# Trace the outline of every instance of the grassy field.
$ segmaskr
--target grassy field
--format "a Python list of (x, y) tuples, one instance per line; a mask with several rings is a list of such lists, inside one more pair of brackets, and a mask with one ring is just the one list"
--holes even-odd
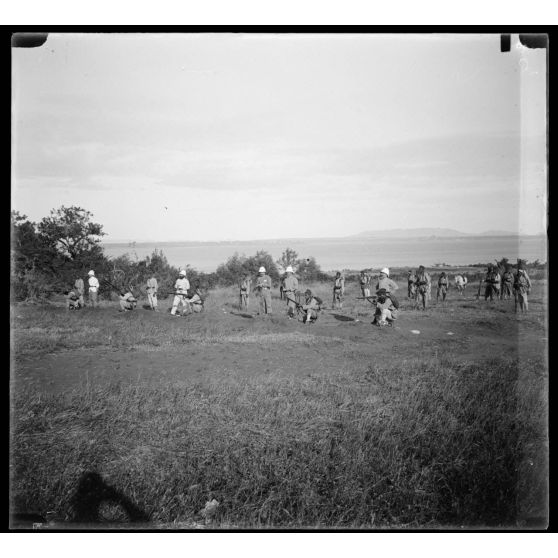
[[(140, 309), (132, 313), (118, 313), (114, 304), (67, 313), (59, 300), (47, 305), (12, 305), (11, 511), (35, 513), (52, 518), (51, 526), (67, 528), (86, 522), (90, 526), (147, 526), (154, 528), (414, 528), (545, 527), (547, 508), (547, 364), (546, 283), (535, 283), (528, 315), (515, 316), (512, 301), (489, 303), (475, 301), (472, 290), (461, 298), (452, 290), (447, 301), (422, 312), (405, 300), (396, 328), (379, 329), (372, 326), (370, 307), (349, 291), (342, 311), (325, 310), (316, 324), (309, 326), (286, 318), (284, 304), (275, 298), (272, 317), (254, 317), (237, 309), (235, 288), (211, 291), (203, 314), (171, 319), (166, 311), (170, 301), (161, 301), (161, 313)], [(331, 306), (329, 286), (312, 285), (313, 289)], [(220, 504), (210, 513), (202, 510), (212, 499)]]

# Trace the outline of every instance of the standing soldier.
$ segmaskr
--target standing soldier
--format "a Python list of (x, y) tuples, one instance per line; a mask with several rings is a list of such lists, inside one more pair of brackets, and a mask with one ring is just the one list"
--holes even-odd
[(337, 272), (334, 282), (333, 291), (333, 303), (332, 305), (334, 309), (342, 309), (343, 300), (344, 292), (344, 279), (340, 272)]
[(495, 278), (494, 276), (495, 281), (494, 286), (495, 296), (497, 300), (501, 298), (501, 276), (499, 264), (495, 266), (493, 266), (493, 270), (495, 274)]
[(283, 292), (287, 301), (287, 312), (289, 319), (294, 318), (294, 314), (296, 306), (296, 294), (298, 290), (298, 281), (294, 274), (292, 266), (288, 266), (286, 269), (286, 276), (283, 282)]
[(376, 285), (376, 295), (379, 290), (385, 289), (388, 294), (393, 293), (398, 289), (398, 285), (394, 281), (389, 278), (390, 271), (388, 267), (383, 267), (380, 272), (378, 281)]
[(503, 272), (502, 279), (500, 299), (510, 299), (512, 295), (514, 279), (513, 273), (511, 272), (509, 264), (506, 264), (504, 274)]
[(416, 280), (417, 276), (415, 270), (409, 270), (408, 273), (408, 299), (415, 299), (416, 295)]
[(431, 294), (431, 280), (430, 276), (426, 271), (423, 265), (419, 265), (416, 283), (417, 287), (416, 296), (417, 305), (419, 301), (422, 302), (423, 310), (427, 309), (428, 304)]
[(181, 305), (184, 307), (180, 311), (183, 312), (187, 304), (186, 299), (190, 285), (188, 280), (186, 277), (186, 270), (180, 270), (179, 277), (176, 281), (174, 287), (175, 294), (171, 311), (171, 315), (175, 316), (178, 306)]
[(89, 293), (89, 302), (92, 307), (96, 307), (98, 304), (98, 298), (99, 282), (95, 276), (94, 270), (90, 270), (88, 273), (89, 279), (88, 277)]
[(258, 272), (259, 274), (256, 280), (254, 289), (258, 289), (260, 310), (259, 314), (272, 314), (271, 299), (271, 292), (270, 292), (272, 284), (271, 279), (266, 273), (266, 270), (264, 266), (260, 267)]
[(489, 263), (487, 267), (487, 272), (485, 276), (484, 280), (481, 279), (481, 286), (483, 281), (485, 283), (485, 292), (484, 297), (486, 302), (490, 297), (490, 301), (494, 301), (494, 295), (497, 298), (499, 290), (499, 274), (495, 270), (493, 264)]
[(84, 297), (84, 283), (83, 279), (80, 277), (78, 278), (77, 278), (74, 285), (74, 289), (79, 299), (79, 303), (81, 307), (85, 306)]
[(528, 310), (528, 295), (530, 294), (531, 286), (530, 280), (526, 272), (523, 268), (523, 264), (518, 261), (518, 270), (514, 277), (514, 282), (513, 287), (515, 302), (515, 311), (517, 312), (519, 307), (523, 313)]
[(454, 279), (456, 288), (461, 295), (463, 295), (465, 286), (465, 280), (464, 278), (461, 274), (457, 274)]
[(367, 270), (362, 270), (360, 273), (360, 285), (363, 298), (370, 297), (370, 283), (371, 279), (369, 274), (365, 271)]
[(249, 301), (249, 296), (251, 289), (251, 279), (248, 273), (244, 273), (242, 280), (240, 284), (240, 296), (239, 294), (240, 302), (240, 309), (248, 310)]
[(437, 293), (437, 303), (441, 294), (442, 297), (442, 302), (444, 302), (446, 298), (448, 286), (448, 279), (445, 272), (442, 272), (438, 280)]
[(157, 298), (158, 284), (156, 278), (153, 276), (147, 280), (147, 284), (146, 288), (148, 301), (150, 306), (153, 311), (158, 311), (157, 304)]

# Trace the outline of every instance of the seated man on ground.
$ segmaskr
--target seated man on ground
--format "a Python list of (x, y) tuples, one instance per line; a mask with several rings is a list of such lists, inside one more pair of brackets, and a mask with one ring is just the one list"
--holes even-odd
[(135, 309), (137, 304), (137, 300), (129, 290), (124, 293), (120, 293), (119, 301), (120, 303), (120, 311), (130, 311)]
[(200, 286), (197, 281), (194, 285), (194, 294), (190, 298), (186, 298), (187, 306), (189, 313), (198, 313), (202, 312), (203, 308), (204, 300), (201, 293)]
[(393, 302), (389, 293), (384, 288), (377, 291), (376, 310), (372, 324), (382, 327), (386, 325), (392, 326), (394, 321), (397, 319), (398, 307)]
[(78, 293), (74, 290), (65, 290), (64, 293), (66, 300), (66, 306), (67, 310), (75, 310), (79, 309), (83, 306), (80, 302), (80, 297)]
[(313, 295), (310, 289), (307, 289), (304, 294), (305, 294), (305, 304), (302, 305), (303, 315), (303, 322), (307, 324), (313, 323), (317, 320), (321, 306), (322, 302), (319, 297)]

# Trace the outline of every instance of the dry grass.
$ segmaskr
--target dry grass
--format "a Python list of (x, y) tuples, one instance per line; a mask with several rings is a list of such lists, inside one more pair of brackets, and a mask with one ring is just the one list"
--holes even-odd
[[(540, 506), (545, 472), (545, 424), (544, 382), (540, 363), (533, 362), (524, 382), (514, 362), (494, 361), (485, 366), (433, 362), (388, 369), (371, 365), (364, 377), (342, 371), (328, 376), (293, 378), (256, 377), (243, 380), (231, 373), (209, 384), (151, 386), (114, 384), (53, 397), (20, 393), (13, 403), (12, 460), (13, 504), (18, 509), (54, 510), (59, 518), (72, 518), (71, 501), (79, 475), (94, 470), (140, 505), (154, 522), (193, 521), (205, 502), (215, 497), (220, 503), (218, 522), (243, 527), (364, 527), (515, 526)], [(523, 473), (536, 462), (537, 475)]]
[[(94, 471), (140, 506), (159, 529), (192, 526), (202, 521), (199, 511), (214, 497), (220, 504), (212, 527), (438, 528), (451, 526), (490, 527), (544, 526), (547, 494), (546, 365), (542, 359), (517, 361), (499, 357), (489, 362), (461, 362), (443, 359), (417, 360), (400, 347), (399, 357), (392, 362), (364, 361), (358, 371), (349, 367), (301, 375), (243, 374), (230, 370), (179, 383), (162, 382), (158, 385), (130, 381), (78, 388), (62, 395), (45, 395), (31, 388), (13, 394), (11, 414), (11, 509), (54, 513), (61, 521), (75, 518), (75, 493), (81, 474)], [(101, 346), (161, 351), (168, 347), (218, 344), (227, 348), (239, 344), (280, 345), (301, 351), (316, 341), (313, 333), (287, 331), (282, 318), (231, 321), (221, 316), (235, 308), (236, 289), (213, 291), (206, 302), (206, 313), (181, 319), (148, 313), (118, 314), (114, 306), (68, 313), (61, 307), (13, 307), (12, 340), (17, 358), (74, 348)], [(457, 306), (470, 325), (491, 315), (482, 304), (467, 310), (465, 299)], [(533, 313), (520, 318), (528, 326), (543, 331), (545, 318), (533, 303)], [(346, 351), (354, 350), (350, 340), (328, 337)], [(359, 313), (359, 301), (348, 301), (344, 313)], [(313, 286), (328, 304), (329, 286)], [(417, 312), (417, 320), (430, 318)]]

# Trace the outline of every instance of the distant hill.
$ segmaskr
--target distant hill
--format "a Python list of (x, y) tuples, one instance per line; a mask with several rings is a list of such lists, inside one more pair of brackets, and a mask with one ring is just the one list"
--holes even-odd
[(372, 237), (381, 238), (385, 237), (394, 238), (421, 237), (429, 237), (433, 236), (438, 237), (462, 237), (469, 236), (468, 234), (453, 229), (441, 228), (414, 228), (412, 229), (395, 229), (387, 230), (365, 231), (352, 236), (357, 237)]
[(519, 234), (512, 232), (508, 231), (496, 230), (489, 230), (478, 234), (478, 236), (516, 236)]
[(479, 233), (465, 233), (454, 229), (442, 228), (414, 228), (412, 229), (393, 229), (387, 230), (365, 231), (351, 236), (358, 238), (393, 238), (426, 237), (453, 238), (460, 237), (483, 236), (516, 236), (517, 233), (506, 231), (492, 230)]

